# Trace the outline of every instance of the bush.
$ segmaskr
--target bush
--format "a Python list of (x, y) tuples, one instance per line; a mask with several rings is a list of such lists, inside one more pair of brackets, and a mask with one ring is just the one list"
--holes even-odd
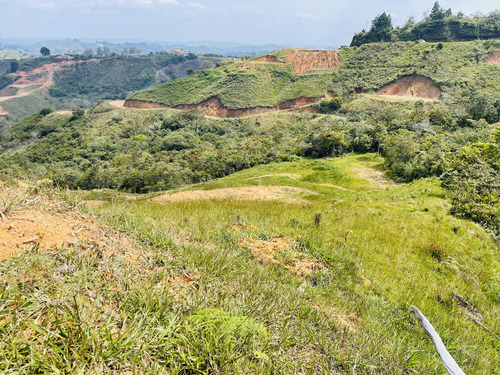
[(339, 96), (335, 96), (332, 100), (324, 100), (320, 102), (319, 107), (321, 112), (324, 113), (332, 113), (338, 111), (341, 107), (343, 103), (343, 98)]

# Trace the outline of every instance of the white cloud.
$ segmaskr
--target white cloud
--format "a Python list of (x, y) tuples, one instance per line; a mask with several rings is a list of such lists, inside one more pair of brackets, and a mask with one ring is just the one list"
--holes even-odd
[(37, 2), (34, 4), (33, 5), (34, 8), (45, 9), (52, 9), (55, 7), (55, 3), (51, 1), (47, 2)]
[(297, 16), (296, 17), (303, 20), (318, 20), (319, 18), (319, 17), (313, 14), (309, 13), (299, 13), (295, 15)]
[(197, 9), (205, 10), (209, 8), (205, 5), (201, 3), (197, 2), (193, 3), (188, 4), (192, 7), (199, 8)]
[(178, 6), (181, 4), (176, 0), (47, 0), (43, 1), (35, 0), (21, 0), (25, 7), (33, 9), (44, 9), (67, 8), (103, 8), (118, 7), (116, 8), (125, 7), (150, 7), (168, 5), (173, 5)]

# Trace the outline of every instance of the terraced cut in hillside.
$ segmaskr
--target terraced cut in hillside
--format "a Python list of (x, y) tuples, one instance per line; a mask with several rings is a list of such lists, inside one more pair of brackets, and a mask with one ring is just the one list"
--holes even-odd
[(286, 59), (288, 64), (293, 64), (294, 68), (293, 72), (298, 75), (306, 73), (313, 70), (332, 70), (337, 68), (341, 64), (341, 59), (337, 50), (319, 50), (297, 49), (292, 49), (286, 53)]
[(213, 97), (198, 104), (186, 104), (174, 106), (167, 105), (150, 101), (136, 100), (132, 99), (124, 101), (123, 106), (127, 108), (144, 109), (153, 109), (168, 108), (184, 110), (196, 110), (206, 116), (224, 118), (233, 118), (244, 117), (292, 109), (296, 112), (304, 113), (305, 112), (316, 112), (311, 106), (321, 100), (321, 97), (301, 97), (283, 102), (273, 107), (267, 107), (261, 106), (237, 109), (226, 108), (218, 97)]
[(399, 97), (403, 98), (416, 99), (439, 100), (441, 97), (442, 92), (440, 88), (435, 85), (429, 78), (417, 75), (413, 75), (402, 78), (395, 82), (388, 85), (377, 91), (377, 95), (392, 97)]

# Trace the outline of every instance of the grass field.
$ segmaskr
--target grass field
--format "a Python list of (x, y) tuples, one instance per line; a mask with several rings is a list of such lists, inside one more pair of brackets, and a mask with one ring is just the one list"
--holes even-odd
[[(380, 171), (381, 158), (372, 153), (333, 159), (306, 160), (255, 167), (209, 183), (192, 186), (185, 190), (205, 190), (243, 186), (289, 186), (303, 189), (280, 201), (223, 200), (159, 202), (149, 199), (159, 195), (132, 196), (107, 190), (69, 194), (64, 198), (137, 241), (136, 250), (142, 254), (135, 262), (94, 250), (90, 254), (68, 249), (46, 253), (30, 252), (0, 264), (2, 301), (0, 331), (5, 339), (0, 346), (0, 370), (24, 373), (55, 371), (70, 373), (252, 373), (433, 374), (445, 372), (429, 339), (408, 311), (412, 303), (425, 313), (441, 335), (447, 347), (466, 373), (494, 374), (500, 360), (498, 353), (499, 270), (496, 247), (479, 226), (451, 217), (447, 212), (449, 205), (435, 179), (425, 179), (409, 184), (395, 184)], [(457, 295), (468, 301), (477, 311), (471, 311)], [(79, 199), (93, 202), (92, 208)], [(316, 267), (307, 269), (305, 261)]]

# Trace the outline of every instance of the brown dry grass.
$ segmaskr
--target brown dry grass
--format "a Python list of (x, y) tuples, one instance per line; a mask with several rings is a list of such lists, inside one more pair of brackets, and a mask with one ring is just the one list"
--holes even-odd
[(314, 194), (314, 192), (304, 189), (294, 187), (282, 186), (251, 186), (247, 187), (226, 188), (210, 190), (202, 190), (184, 191), (162, 195), (151, 199), (156, 202), (180, 202), (202, 200), (222, 200), (226, 199), (241, 200), (266, 200), (264, 201), (276, 200), (283, 201), (287, 203), (300, 204), (308, 202), (293, 196), (302, 193)]
[(246, 237), (238, 243), (240, 246), (249, 248), (256, 259), (265, 264), (274, 265), (280, 264), (298, 276), (304, 277), (316, 271), (324, 268), (323, 264), (301, 252), (296, 250), (295, 246), (296, 242), (295, 238), (285, 237), (279, 237), (268, 241), (264, 240), (257, 240)]

